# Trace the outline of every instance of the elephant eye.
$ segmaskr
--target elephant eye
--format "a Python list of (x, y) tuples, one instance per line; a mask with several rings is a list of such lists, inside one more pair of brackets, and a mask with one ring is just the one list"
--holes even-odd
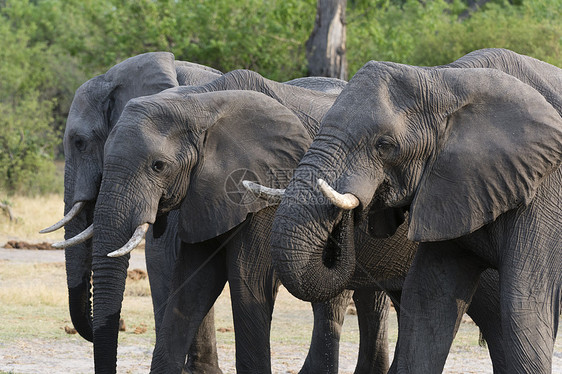
[(396, 144), (390, 139), (386, 138), (382, 137), (384, 138), (379, 138), (376, 143), (376, 147), (380, 154), (386, 154), (393, 150), (396, 146)]
[(77, 137), (74, 141), (74, 145), (77, 150), (81, 152), (85, 150), (86, 146), (86, 144), (85, 140), (80, 137)]
[(151, 167), (154, 172), (158, 173), (162, 172), (165, 168), (166, 166), (165, 162), (160, 160), (157, 160), (153, 162)]

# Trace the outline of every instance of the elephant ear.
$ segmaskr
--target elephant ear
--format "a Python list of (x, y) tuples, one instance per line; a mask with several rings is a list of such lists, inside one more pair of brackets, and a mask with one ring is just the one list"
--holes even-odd
[(198, 161), (191, 175), (188, 190), (180, 208), (180, 236), (183, 241), (193, 243), (213, 238), (233, 228), (243, 222), (250, 213), (257, 212), (266, 207), (277, 204), (277, 202), (262, 199), (247, 191), (242, 184), (242, 180), (251, 180), (271, 188), (283, 188), (288, 184), (292, 172), (308, 148), (312, 140), (298, 118), (288, 109), (275, 100), (263, 94), (252, 91), (238, 91), (232, 90), (190, 95), (199, 99), (199, 106), (208, 111), (208, 122), (204, 126), (199, 145), (199, 156)]
[(450, 97), (456, 97), (458, 101), (454, 109), (444, 115), (445, 119), (438, 135), (437, 153), (427, 166), (411, 205), (410, 212), (409, 239), (416, 241), (437, 241), (457, 238), (472, 232), (495, 219), (502, 213), (528, 204), (534, 196), (542, 181), (561, 165), (562, 147), (562, 119), (554, 109), (536, 90), (513, 77), (496, 70), (484, 69), (452, 69), (440, 71), (442, 78), (449, 90)]
[(178, 86), (175, 63), (173, 54), (168, 52), (151, 52), (138, 55), (127, 59), (109, 69), (104, 76), (104, 80), (110, 83), (114, 88), (109, 98), (108, 103), (109, 123), (111, 129), (114, 126), (121, 114), (127, 102), (133, 98), (150, 95), (160, 92), (166, 89)]

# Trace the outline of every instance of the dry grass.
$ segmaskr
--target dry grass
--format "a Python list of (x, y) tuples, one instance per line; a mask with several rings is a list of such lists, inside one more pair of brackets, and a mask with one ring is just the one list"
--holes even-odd
[(64, 264), (13, 264), (7, 261), (0, 262), (0, 304), (5, 304), (25, 306), (67, 306), (67, 298), (66, 283), (64, 269)]
[[(65, 338), (64, 326), (72, 326), (68, 314), (68, 301), (64, 263), (42, 263), (34, 264), (12, 263), (8, 261), (0, 261), (0, 313), (2, 320), (0, 327), (0, 342), (9, 339), (26, 337)], [(146, 327), (147, 338), (153, 335), (154, 325), (152, 314), (152, 309), (148, 279), (134, 280), (128, 279), (123, 307), (123, 315), (126, 319), (127, 331), (123, 333), (121, 338), (127, 340), (130, 335), (134, 335), (137, 327)]]
[(148, 277), (144, 279), (134, 280), (128, 279), (126, 285), (125, 292), (124, 296), (139, 297), (150, 297), (151, 295), (149, 282)]
[(23, 239), (36, 242), (48, 241), (50, 242), (62, 240), (64, 235), (64, 230), (59, 230), (55, 232), (47, 234), (39, 234), (39, 231), (53, 224), (63, 217), (64, 213), (64, 204), (62, 195), (56, 194), (35, 197), (15, 196), (7, 198), (4, 196), (0, 195), (0, 200), (7, 200), (16, 219), (10, 221), (7, 215), (0, 211), (0, 242), (2, 245), (5, 241), (15, 239)]

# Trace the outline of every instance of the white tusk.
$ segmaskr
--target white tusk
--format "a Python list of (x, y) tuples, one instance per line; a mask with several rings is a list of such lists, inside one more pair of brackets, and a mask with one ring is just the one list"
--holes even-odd
[(318, 179), (317, 183), (324, 196), (329, 199), (331, 203), (340, 208), (347, 210), (351, 210), (359, 206), (359, 202), (358, 198), (351, 193), (341, 194), (332, 188), (327, 182), (322, 179)]
[(61, 242), (57, 242), (51, 245), (54, 247), (57, 248), (66, 248), (84, 242), (89, 239), (93, 237), (93, 224), (92, 224), (82, 232), (79, 234), (67, 240)]
[(65, 225), (78, 215), (83, 208), (85, 204), (84, 200), (79, 202), (75, 203), (74, 205), (68, 213), (58, 222), (51, 226), (40, 231), (40, 233), (49, 233), (55, 231), (59, 229)]
[(112, 252), (107, 255), (109, 257), (119, 257), (127, 254), (137, 247), (138, 245), (144, 237), (149, 227), (149, 223), (145, 223), (138, 226), (130, 239), (124, 246), (117, 250)]
[(277, 201), (281, 201), (281, 200), (285, 193), (285, 189), (278, 189), (266, 187), (252, 181), (244, 180), (242, 183), (245, 188), (250, 191), (254, 193), (260, 197), (267, 199), (268, 198), (272, 198)]

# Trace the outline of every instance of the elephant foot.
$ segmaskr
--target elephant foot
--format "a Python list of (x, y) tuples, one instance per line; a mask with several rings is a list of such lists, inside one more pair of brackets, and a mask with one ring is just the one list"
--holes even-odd
[(202, 364), (200, 363), (196, 365), (190, 364), (192, 365), (187, 365), (183, 368), (181, 373), (184, 374), (223, 374), (222, 370), (217, 366), (212, 364)]

